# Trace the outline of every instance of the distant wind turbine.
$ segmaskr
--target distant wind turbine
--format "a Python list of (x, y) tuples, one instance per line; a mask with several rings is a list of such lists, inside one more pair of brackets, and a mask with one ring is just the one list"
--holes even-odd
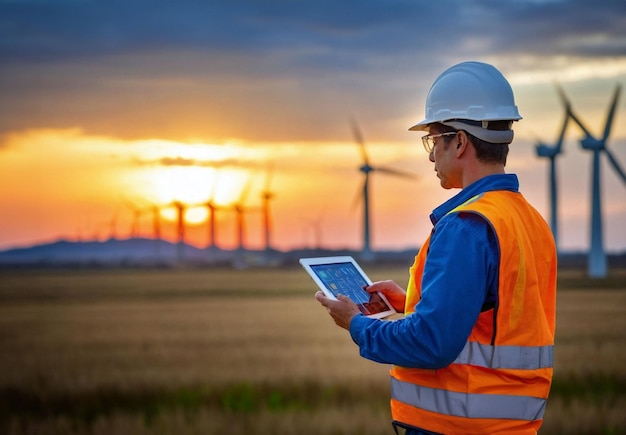
[[(322, 231), (323, 211), (318, 214), (317, 218), (311, 219), (306, 219), (307, 223), (307, 234), (312, 232), (313, 244), (311, 245), (312, 249), (321, 249), (323, 241), (322, 240)], [(305, 241), (308, 240), (308, 236), (305, 235)]]
[(217, 248), (216, 220), (217, 210), (221, 209), (216, 204), (214, 200), (219, 177), (219, 173), (217, 173), (215, 179), (211, 188), (211, 193), (209, 198), (206, 202), (200, 205), (207, 207), (208, 211), (208, 240), (207, 249), (213, 249)]
[(130, 234), (130, 238), (133, 239), (140, 235), (140, 220), (144, 210), (136, 204), (128, 199), (124, 198), (123, 201), (126, 206), (131, 210), (133, 215)]
[(363, 173), (364, 179), (362, 190), (363, 212), (363, 240), (362, 257), (367, 260), (373, 258), (373, 253), (371, 249), (370, 230), (371, 221), (370, 220), (370, 196), (369, 187), (370, 173), (375, 171), (381, 173), (407, 178), (415, 178), (415, 175), (410, 173), (391, 168), (376, 166), (378, 167), (371, 166), (361, 131), (355, 119), (351, 123), (354, 139), (360, 150), (362, 160), (362, 164), (358, 170)]
[(160, 208), (156, 205), (151, 205), (150, 210), (152, 214), (153, 238), (157, 241), (161, 239), (161, 235), (160, 214)]
[(117, 222), (119, 209), (116, 207), (109, 221), (109, 239), (114, 241), (117, 237), (116, 231), (117, 229)]
[(238, 248), (237, 247), (238, 251), (245, 251), (245, 212), (256, 211), (258, 210), (255, 208), (251, 208), (244, 206), (251, 187), (251, 180), (248, 180), (242, 191), (238, 200), (232, 207), (236, 214), (237, 223), (236, 230), (237, 231), (236, 236)]
[(184, 260), (184, 256), (185, 230), (185, 226), (184, 221), (186, 205), (180, 201), (176, 200), (170, 203), (170, 207), (175, 208), (177, 215), (177, 225), (176, 229), (177, 239), (177, 254), (178, 262), (182, 262)]
[(552, 145), (545, 144), (540, 142), (536, 146), (536, 153), (538, 157), (549, 158), (550, 202), (550, 224), (557, 249), (558, 249), (558, 193), (556, 163), (556, 157), (562, 153), (562, 145), (570, 117), (570, 110), (569, 103), (565, 97), (561, 88), (557, 88), (566, 109), (564, 120), (556, 144)]
[(603, 135), (601, 138), (597, 138), (592, 135), (579, 118), (575, 114), (569, 107), (569, 115), (585, 134), (584, 138), (580, 140), (582, 148), (593, 152), (592, 171), (592, 193), (591, 216), (591, 245), (588, 260), (588, 276), (592, 278), (604, 278), (607, 274), (607, 262), (603, 244), (603, 237), (600, 180), (600, 153), (604, 152), (616, 173), (617, 173), (626, 185), (626, 174), (610, 150), (605, 146), (610, 133), (621, 89), (621, 85), (617, 85), (614, 94), (612, 102), (608, 112)]
[(265, 251), (268, 252), (271, 250), (271, 239), (272, 225), (270, 209), (270, 201), (275, 198), (275, 194), (270, 189), (271, 182), (273, 175), (273, 165), (270, 165), (267, 170), (265, 184), (263, 191), (261, 192), (262, 200), (263, 224), (264, 233)]

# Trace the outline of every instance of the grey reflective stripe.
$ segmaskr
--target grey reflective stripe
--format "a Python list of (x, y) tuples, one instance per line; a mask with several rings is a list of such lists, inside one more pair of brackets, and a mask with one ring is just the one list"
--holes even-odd
[(549, 368), (553, 367), (553, 346), (496, 346), (486, 345), (475, 342), (467, 342), (465, 346), (453, 363), (458, 364), (465, 364), (495, 369), (531, 369)]
[(477, 418), (512, 419), (532, 421), (542, 419), (545, 412), (546, 400), (537, 397), (488, 394), (477, 394), (453, 392), (444, 390), (429, 388), (398, 380), (391, 377), (391, 397), (396, 400), (415, 407), (429, 411), (447, 415), (470, 418)]

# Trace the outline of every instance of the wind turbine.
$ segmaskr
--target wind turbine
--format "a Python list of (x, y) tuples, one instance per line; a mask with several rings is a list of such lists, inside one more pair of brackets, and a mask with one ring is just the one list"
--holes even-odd
[(592, 193), (591, 216), (591, 243), (588, 261), (588, 276), (592, 278), (604, 278), (607, 274), (607, 262), (603, 244), (602, 212), (601, 207), (600, 174), (600, 153), (605, 153), (614, 169), (626, 184), (626, 174), (610, 150), (605, 146), (610, 133), (621, 89), (621, 85), (617, 85), (614, 94), (612, 102), (608, 112), (603, 135), (601, 138), (597, 138), (592, 135), (582, 122), (569, 107), (569, 115), (581, 129), (586, 136), (580, 141), (582, 148), (593, 152), (592, 169)]
[(209, 199), (201, 205), (208, 208), (209, 215), (208, 218), (208, 240), (207, 249), (213, 249), (217, 248), (216, 229), (216, 213), (219, 208), (216, 204), (214, 200), (215, 192), (217, 185), (219, 173), (217, 173), (215, 179), (211, 188), (211, 193)]
[(183, 251), (184, 247), (185, 231), (184, 218), (186, 206), (185, 204), (178, 200), (174, 200), (176, 201), (171, 202), (169, 206), (175, 208), (177, 215), (177, 225), (176, 229), (177, 239), (177, 256), (178, 262), (182, 262), (184, 258), (184, 253)]
[(130, 238), (133, 239), (139, 236), (140, 232), (140, 220), (144, 210), (142, 210), (137, 204), (125, 198), (123, 200), (125, 205), (132, 210), (133, 215), (130, 234)]
[(118, 207), (116, 207), (109, 221), (108, 228), (109, 226), (109, 240), (115, 240), (116, 238), (117, 223), (118, 215), (118, 211), (119, 213)]
[[(100, 240), (101, 237), (103, 237), (104, 241), (116, 239), (116, 232), (117, 220), (120, 207), (116, 206), (111, 216), (108, 220), (101, 221), (94, 229), (94, 235), (93, 239), (96, 241)], [(101, 236), (102, 233), (105, 236)]]
[(311, 233), (313, 240), (311, 248), (317, 250), (321, 249), (322, 245), (322, 226), (323, 214), (325, 210), (322, 210), (315, 219), (306, 219), (307, 223), (307, 231), (305, 234), (305, 246), (308, 240), (308, 234)]
[(256, 211), (256, 209), (248, 208), (244, 205), (250, 190), (251, 184), (249, 179), (242, 191), (238, 200), (233, 206), (233, 210), (235, 211), (237, 220), (236, 235), (238, 247), (238, 251), (244, 251), (245, 249), (244, 242), (245, 244), (245, 213), (249, 211)]
[(557, 181), (556, 166), (556, 157), (562, 153), (562, 145), (563, 141), (570, 117), (570, 110), (569, 103), (565, 97), (561, 88), (557, 88), (564, 104), (566, 111), (565, 116), (559, 136), (556, 144), (552, 145), (545, 144), (540, 142), (536, 146), (536, 153), (538, 157), (542, 157), (549, 158), (550, 201), (550, 224), (557, 249), (558, 251), (558, 217), (557, 213), (558, 209)]
[(160, 240), (161, 238), (160, 212), (160, 208), (156, 205), (152, 204), (149, 208), (151, 212), (152, 216), (153, 236), (154, 240)]
[(273, 174), (273, 165), (270, 165), (267, 170), (265, 184), (263, 191), (261, 192), (262, 200), (263, 223), (264, 233), (265, 251), (268, 252), (271, 250), (271, 229), (272, 231), (270, 208), (270, 201), (275, 198), (274, 193), (270, 190), (270, 186)]
[(414, 178), (415, 176), (409, 173), (390, 168), (377, 166), (371, 166), (361, 131), (355, 119), (353, 119), (351, 125), (354, 138), (360, 150), (362, 161), (362, 165), (357, 169), (363, 173), (364, 179), (362, 190), (363, 212), (363, 241), (362, 256), (364, 260), (370, 260), (374, 257), (371, 249), (370, 228), (371, 223), (370, 216), (370, 196), (369, 187), (370, 173), (375, 171), (381, 173), (398, 176), (406, 178)]

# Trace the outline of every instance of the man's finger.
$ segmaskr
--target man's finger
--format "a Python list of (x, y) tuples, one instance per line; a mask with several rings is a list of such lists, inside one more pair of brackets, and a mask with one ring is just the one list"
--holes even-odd
[(350, 301), (349, 297), (346, 296), (342, 294), (339, 294), (337, 297), (338, 300), (345, 302)]
[(329, 298), (326, 297), (323, 292), (319, 291), (315, 293), (315, 299), (324, 306), (328, 306), (328, 304)]

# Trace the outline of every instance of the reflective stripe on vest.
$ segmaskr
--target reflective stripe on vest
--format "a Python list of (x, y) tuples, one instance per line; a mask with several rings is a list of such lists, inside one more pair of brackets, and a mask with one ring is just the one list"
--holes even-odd
[(468, 364), (476, 366), (494, 369), (515, 369), (528, 370), (553, 367), (553, 346), (494, 346), (483, 344), (476, 342), (467, 342), (465, 346), (454, 362), (456, 364)]
[(531, 421), (542, 419), (544, 414), (546, 403), (545, 399), (527, 396), (519, 396), (495, 394), (477, 394), (454, 392), (420, 386), (393, 378), (391, 378), (391, 398), (415, 407), (442, 414), (461, 417), (507, 419), (514, 419)]

